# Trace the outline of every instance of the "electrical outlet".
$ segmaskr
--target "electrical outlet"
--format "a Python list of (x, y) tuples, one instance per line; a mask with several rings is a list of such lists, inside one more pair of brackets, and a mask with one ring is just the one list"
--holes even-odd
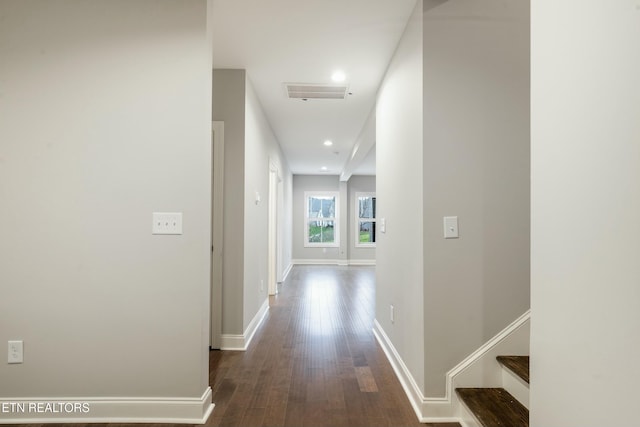
[(8, 341), (8, 364), (19, 364), (23, 363), (23, 341)]
[(394, 305), (390, 305), (390, 320), (393, 324), (394, 322), (394, 317), (395, 319), (394, 310)]

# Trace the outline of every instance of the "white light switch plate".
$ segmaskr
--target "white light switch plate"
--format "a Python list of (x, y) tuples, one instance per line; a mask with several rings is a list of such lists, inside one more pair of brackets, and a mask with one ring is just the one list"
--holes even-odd
[(380, 221), (380, 226), (379, 231), (382, 233), (386, 233), (386, 220), (385, 218), (381, 218)]
[(444, 239), (452, 239), (459, 238), (458, 225), (458, 216), (452, 216), (450, 217), (444, 217)]
[(182, 227), (182, 213), (171, 213), (153, 212), (153, 219), (152, 234), (157, 235), (179, 235), (183, 234)]

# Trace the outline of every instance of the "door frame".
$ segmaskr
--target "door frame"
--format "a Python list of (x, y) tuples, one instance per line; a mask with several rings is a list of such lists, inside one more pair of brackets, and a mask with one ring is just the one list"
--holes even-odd
[(277, 288), (280, 252), (279, 252), (281, 244), (279, 237), (280, 233), (278, 216), (279, 212), (279, 196), (280, 190), (279, 188), (281, 180), (280, 172), (276, 164), (270, 158), (269, 163), (269, 189), (268, 212), (268, 295), (277, 295)]
[(212, 183), (212, 203), (211, 252), (211, 288), (210, 349), (221, 349), (222, 321), (222, 301), (224, 238), (224, 121), (212, 121), (212, 171), (211, 175)]

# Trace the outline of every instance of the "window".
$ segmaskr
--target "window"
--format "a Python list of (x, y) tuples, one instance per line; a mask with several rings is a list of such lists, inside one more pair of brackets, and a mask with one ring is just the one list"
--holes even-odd
[(305, 247), (339, 247), (339, 192), (305, 192)]
[(356, 227), (355, 246), (360, 247), (375, 247), (376, 237), (376, 198), (375, 193), (356, 193), (356, 204), (355, 208), (356, 218)]

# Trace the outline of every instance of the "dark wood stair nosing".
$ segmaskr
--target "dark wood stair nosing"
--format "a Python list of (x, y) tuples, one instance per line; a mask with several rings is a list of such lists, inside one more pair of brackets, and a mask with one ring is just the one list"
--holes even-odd
[(456, 388), (456, 392), (462, 402), (483, 426), (488, 427), (529, 427), (529, 410), (503, 388)]
[(496, 359), (500, 364), (502, 366), (510, 371), (529, 385), (529, 356), (497, 356)]

